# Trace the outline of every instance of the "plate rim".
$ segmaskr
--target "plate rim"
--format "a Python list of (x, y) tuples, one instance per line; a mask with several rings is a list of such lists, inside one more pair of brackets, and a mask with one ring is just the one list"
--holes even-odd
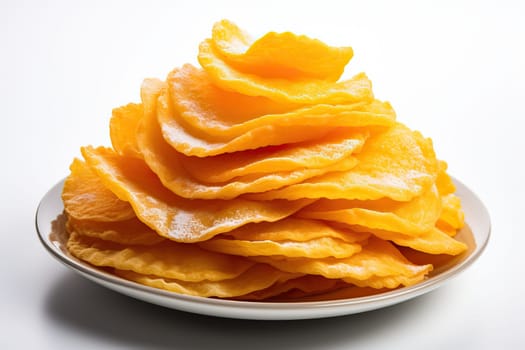
[[(415, 285), (369, 296), (342, 299), (319, 301), (276, 302), (258, 301), (242, 301), (200, 297), (176, 293), (147, 286), (112, 275), (66, 254), (55, 244), (49, 239), (49, 232), (45, 233), (40, 221), (44, 220), (46, 224), (51, 224), (44, 216), (43, 212), (48, 204), (58, 205), (56, 194), (60, 194), (65, 180), (64, 178), (53, 185), (40, 200), (35, 213), (35, 225), (38, 238), (47, 251), (57, 260), (72, 270), (93, 281), (108, 288), (134, 298), (177, 310), (211, 316), (231, 318), (261, 320), (288, 320), (321, 318), (352, 314), (373, 310), (403, 302), (429, 292), (463, 272), (479, 258), (487, 247), (491, 234), (491, 222), (488, 210), (478, 196), (462, 182), (451, 176), (456, 188), (456, 193), (461, 192), (467, 194), (472, 202), (478, 207), (479, 213), (486, 221), (484, 226), (486, 238), (481, 243), (473, 228), (472, 233), (477, 245), (471, 254), (462, 261), (437, 275)], [(54, 220), (63, 210), (62, 201), (59, 200), (60, 205), (52, 212), (56, 213)], [(467, 223), (473, 219), (466, 216)], [(460, 195), (462, 202), (464, 198)]]

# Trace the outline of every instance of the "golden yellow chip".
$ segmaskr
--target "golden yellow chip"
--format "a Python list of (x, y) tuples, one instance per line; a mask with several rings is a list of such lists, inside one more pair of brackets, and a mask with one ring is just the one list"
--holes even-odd
[(248, 175), (234, 179), (233, 181), (222, 184), (209, 185), (205, 183), (201, 183), (190, 177), (184, 168), (185, 157), (174, 149), (163, 140), (159, 125), (154, 118), (145, 119), (138, 130), (138, 144), (145, 161), (151, 170), (158, 175), (164, 186), (181, 197), (196, 199), (231, 199), (243, 194), (262, 192), (301, 182), (309, 178), (335, 171), (342, 171), (350, 169), (356, 165), (357, 161), (352, 157), (348, 157), (326, 167), (314, 169), (302, 168), (287, 172), (282, 172)]
[(412, 277), (432, 271), (432, 265), (415, 265), (408, 261), (391, 243), (377, 238), (371, 237), (368, 242), (360, 252), (348, 258), (339, 259), (333, 258), (316, 259), (298, 258), (252, 257), (255, 261), (269, 264), (280, 270), (292, 273), (299, 273), (323, 276), (327, 278), (354, 279), (365, 282), (372, 277), (403, 276)]
[(305, 106), (298, 104), (278, 103), (261, 96), (247, 96), (234, 92), (220, 89), (213, 84), (207, 73), (190, 65), (186, 65), (181, 68), (176, 68), (168, 75), (167, 82), (170, 100), (176, 113), (182, 122), (187, 124), (191, 129), (200, 131), (211, 137), (224, 141), (240, 136), (259, 127), (291, 127), (299, 125), (316, 125), (320, 127), (335, 126), (344, 126), (393, 125), (395, 118), (395, 112), (389, 103), (377, 100), (361, 101), (352, 104), (338, 105), (326, 105)]
[(361, 242), (366, 240), (371, 235), (367, 233), (352, 231), (347, 228), (336, 228), (321, 221), (314, 220), (300, 219), (293, 217), (289, 217), (275, 222), (264, 222), (248, 224), (231, 231), (225, 234), (239, 240), (244, 240), (261, 241), (265, 240), (276, 241), (288, 241), (303, 242), (324, 237), (328, 237), (351, 243)]
[(235, 256), (216, 253), (204, 250), (193, 244), (176, 243), (167, 240), (157, 244), (148, 246), (138, 245), (123, 245), (112, 242), (85, 236), (72, 232), (66, 245), (69, 251), (78, 258), (96, 266), (111, 267), (123, 270), (130, 270), (138, 273), (176, 279), (184, 281), (194, 282), (206, 280), (211, 281), (217, 281), (233, 278), (240, 275), (254, 265), (254, 262)]
[(438, 163), (438, 175), (436, 179), (436, 185), (440, 195), (444, 196), (450, 194), (454, 193), (456, 189), (454, 184), (451, 178), (446, 171), (448, 166), (446, 162), (439, 160)]
[(436, 223), (436, 227), (437, 229), (451, 237), (454, 237), (457, 233), (458, 231), (459, 230), (451, 226), (447, 223), (441, 220), (438, 220)]
[(456, 188), (451, 178), (447, 173), (447, 163), (443, 161), (439, 161), (439, 172), (436, 181), (436, 185), (441, 196), (442, 210), (440, 217), (436, 225), (439, 229), (450, 236), (454, 236), (458, 230), (464, 226), (464, 214), (461, 207), (461, 199), (454, 194)]
[(110, 134), (112, 145), (116, 152), (123, 155), (136, 157), (140, 158), (141, 156), (136, 143), (136, 129), (139, 122), (142, 118), (144, 114), (144, 108), (142, 104), (131, 103), (124, 106), (112, 110), (112, 117), (110, 121)]
[(385, 197), (398, 201), (408, 201), (422, 194), (433, 185), (438, 172), (437, 163), (431, 142), (401, 124), (397, 125), (370, 137), (365, 144), (361, 152), (355, 156), (359, 161), (358, 165), (349, 171), (337, 173), (331, 173), (297, 184), (259, 194), (253, 194), (250, 198), (260, 200), (283, 198), (291, 200), (301, 198), (355, 199), (362, 200), (377, 199)]
[(287, 280), (283, 282), (278, 282), (267, 288), (237, 297), (234, 299), (241, 300), (262, 300), (276, 297), (280, 300), (285, 299), (295, 299), (327, 292), (341, 286), (341, 281), (336, 279), (328, 279), (321, 276), (310, 275), (307, 275), (296, 278)]
[(292, 274), (283, 272), (264, 264), (257, 264), (238, 276), (234, 278), (217, 281), (210, 281), (190, 282), (149, 275), (139, 274), (133, 271), (117, 270), (114, 272), (120, 276), (139, 283), (156, 288), (184, 294), (205, 297), (210, 297), (231, 298), (250, 293), (267, 288), (276, 283), (284, 281), (293, 278), (297, 278), (299, 274)]
[(203, 158), (195, 157), (182, 157), (182, 164), (185, 170), (194, 178), (205, 183), (227, 182), (242, 176), (263, 174), (294, 171), (300, 169), (321, 169), (342, 161), (360, 150), (366, 139), (365, 133), (357, 132), (352, 135), (330, 135), (325, 139), (288, 145), (264, 147), (258, 149)]
[(227, 238), (215, 237), (211, 239), (198, 244), (203, 248), (208, 250), (226, 254), (244, 256), (268, 256), (301, 257), (317, 259), (330, 257), (341, 258), (346, 258), (358, 253), (361, 249), (361, 245), (356, 243), (350, 243), (330, 237), (323, 237), (305, 241), (278, 241), (264, 240), (256, 241), (231, 239)]
[(227, 141), (215, 140), (209, 140), (201, 133), (189, 130), (187, 126), (183, 126), (173, 110), (170, 107), (166, 96), (159, 96), (157, 115), (161, 127), (163, 139), (179, 152), (188, 156), (193, 156), (204, 157), (258, 148), (268, 146), (299, 142), (320, 138), (336, 130), (335, 126), (322, 129), (315, 125), (300, 125), (285, 129), (283, 128), (275, 128), (271, 126), (261, 126), (249, 131), (244, 134)]
[[(179, 67), (170, 72), (167, 78), (167, 85), (171, 103), (181, 119), (196, 130), (200, 130), (211, 136), (231, 138), (241, 135), (246, 132), (257, 127), (262, 126), (271, 121), (278, 115), (287, 113), (303, 106), (299, 104), (287, 103), (279, 103), (260, 96), (248, 96), (231, 91), (223, 90), (213, 84), (206, 72), (189, 64)], [(264, 116), (263, 120), (258, 119)]]
[(159, 235), (136, 218), (123, 221), (109, 222), (100, 222), (84, 220), (77, 220), (69, 218), (67, 222), (68, 232), (76, 232), (82, 235), (106, 240), (125, 245), (151, 245), (159, 243), (166, 239)]
[(372, 233), (375, 236), (385, 240), (389, 240), (400, 246), (405, 246), (423, 252), (431, 254), (440, 254), (457, 255), (462, 253), (467, 250), (467, 245), (453, 238), (448, 234), (435, 227), (424, 233), (416, 236), (411, 236), (400, 233), (382, 230), (359, 227), (360, 226), (351, 226), (353, 230)]
[(401, 275), (385, 276), (374, 276), (369, 278), (365, 280), (361, 280), (353, 278), (348, 278), (342, 279), (347, 283), (349, 283), (359, 287), (370, 287), (376, 289), (381, 289), (385, 288), (390, 289), (398, 288), (400, 286), (410, 286), (420, 282), (424, 280), (426, 276), (427, 271), (425, 271), (418, 274), (410, 276)]
[(301, 210), (297, 215), (301, 217), (325, 220), (343, 223), (349, 225), (357, 225), (374, 229), (380, 229), (395, 232), (403, 233), (409, 236), (422, 234), (432, 229), (442, 212), (441, 199), (434, 185), (420, 196), (416, 197), (410, 201), (406, 202), (400, 202), (385, 198), (374, 200), (367, 200), (363, 201), (355, 200), (320, 200)]
[(235, 91), (248, 96), (263, 96), (282, 103), (313, 104), (347, 104), (365, 100), (372, 100), (373, 96), (371, 88), (371, 83), (367, 76), (362, 72), (351, 79), (339, 82), (333, 82), (321, 80), (290, 80), (274, 78), (267, 78), (239, 71), (228, 65), (223, 58), (216, 53), (211, 40), (207, 39), (200, 44), (198, 59), (200, 64), (210, 76), (215, 84), (225, 90)]
[(70, 167), (71, 174), (66, 178), (63, 189), (62, 196), (65, 211), (69, 216), (78, 220), (105, 221), (116, 221), (127, 220), (136, 216), (130, 204), (121, 200), (105, 187), (103, 183), (96, 173), (92, 171), (86, 163), (78, 159), (74, 159)]
[(140, 93), (144, 111), (144, 116), (146, 117), (155, 116), (157, 108), (157, 101), (160, 94), (162, 90), (166, 88), (166, 83), (158, 79), (150, 78), (143, 80), (141, 87)]
[(178, 151), (186, 155), (207, 156), (274, 145), (318, 139), (328, 132), (344, 127), (389, 126), (395, 124), (395, 113), (389, 103), (376, 100), (364, 101), (349, 105), (334, 105), (324, 104), (299, 108), (293, 106), (276, 104), (262, 97), (250, 97), (219, 89), (211, 83), (205, 73), (187, 64), (183, 68), (173, 70), (168, 77), (168, 95), (164, 94), (158, 104), (158, 119), (165, 139)]
[(311, 202), (307, 200), (293, 201), (283, 200), (259, 202), (242, 199), (237, 199), (228, 201), (218, 200), (188, 200), (174, 194), (163, 186), (156, 175), (150, 170), (142, 160), (130, 157), (119, 156), (112, 150), (104, 148), (83, 147), (82, 153), (90, 165), (104, 181), (105, 185), (121, 199), (130, 203), (139, 219), (162, 236), (178, 242), (195, 242), (208, 239), (218, 234), (230, 231), (251, 222), (276, 221), (289, 216)]
[(219, 54), (231, 65), (245, 72), (266, 77), (276, 77), (288, 79), (298, 79), (311, 78), (332, 81), (338, 80), (344, 70), (345, 66), (353, 56), (353, 50), (349, 47), (331, 47), (318, 40), (309, 38), (303, 35), (299, 36), (289, 32), (281, 33), (270, 32), (255, 41), (231, 21), (223, 20), (214, 25), (212, 32), (212, 41)]
[(339, 258), (349, 257), (361, 250), (361, 242), (365, 242), (370, 234), (334, 228), (317, 221), (291, 218), (287, 218), (276, 222), (250, 224), (198, 244), (206, 249), (227, 254), (246, 256), (276, 256), (322, 258), (331, 256)]
[(449, 194), (441, 197), (443, 209), (441, 213), (440, 219), (450, 226), (456, 229), (462, 228), (464, 225), (464, 213), (461, 206), (461, 201), (459, 197), (454, 194)]

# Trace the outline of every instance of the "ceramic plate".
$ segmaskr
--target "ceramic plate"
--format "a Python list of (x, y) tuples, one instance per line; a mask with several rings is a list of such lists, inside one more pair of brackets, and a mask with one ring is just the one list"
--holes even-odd
[(431, 291), (462, 272), (478, 258), (488, 243), (490, 232), (490, 221), (488, 213), (483, 204), (473, 192), (456, 179), (457, 194), (461, 199), (466, 218), (467, 226), (458, 233), (458, 237), (470, 245), (469, 251), (453, 261), (435, 269), (427, 280), (416, 285), (370, 296), (322, 301), (280, 302), (258, 302), (223, 300), (182, 295), (145, 286), (120, 278), (77, 259), (69, 254), (64, 246), (64, 240), (58, 228), (63, 224), (61, 193), (63, 185), (63, 180), (51, 188), (41, 201), (36, 214), (36, 226), (39, 238), (50, 254), (76, 272), (93, 281), (118, 292), (148, 302), (183, 311), (213, 316), (247, 319), (273, 320), (310, 319), (344, 315), (363, 312), (393, 305), (416, 297)]

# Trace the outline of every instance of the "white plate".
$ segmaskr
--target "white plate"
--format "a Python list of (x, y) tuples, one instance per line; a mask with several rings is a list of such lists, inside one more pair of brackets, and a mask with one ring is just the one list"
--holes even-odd
[(488, 243), (490, 232), (490, 220), (487, 210), (475, 194), (456, 179), (457, 194), (461, 199), (468, 227), (463, 230), (469, 230), (467, 235), (475, 240), (475, 244), (471, 250), (451, 266), (435, 270), (429, 279), (416, 285), (370, 296), (326, 301), (286, 302), (255, 302), (223, 300), (189, 296), (156, 289), (123, 279), (92, 266), (70, 255), (54, 232), (52, 226), (57, 224), (57, 218), (63, 211), (61, 196), (63, 180), (51, 188), (41, 201), (36, 214), (36, 226), (39, 238), (50, 254), (76, 272), (93, 281), (118, 292), (148, 302), (183, 311), (207, 315), (232, 318), (270, 320), (310, 319), (337, 316), (363, 312), (385, 307), (405, 301), (431, 291), (464, 270), (478, 258)]

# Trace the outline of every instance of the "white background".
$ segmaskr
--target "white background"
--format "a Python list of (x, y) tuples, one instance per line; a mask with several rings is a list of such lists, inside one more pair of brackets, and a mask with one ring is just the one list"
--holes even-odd
[[(222, 349), (370, 349), (382, 348), (427, 349), (525, 349), (525, 284), (524, 279), (525, 233), (522, 224), (524, 215), (525, 87), (525, 10), (520, 1), (383, 1), (208, 1), (128, 2), (2, 1), (0, 7), (0, 106), (2, 163), (0, 285), (0, 348), (49, 349), (139, 348)], [(488, 207), (493, 224), (491, 241), (485, 253), (470, 269), (429, 295), (389, 308), (357, 315), (321, 320), (286, 322), (262, 322), (221, 319), (183, 313), (136, 301), (84, 280), (55, 261), (39, 243), (34, 227), (34, 215), (38, 202), (48, 189), (68, 173), (68, 166), (83, 144), (109, 145), (108, 122), (112, 108), (139, 99), (139, 87), (144, 77), (164, 78), (171, 68), (196, 61), (198, 42), (209, 36), (213, 22), (227, 17), (256, 36), (270, 30), (290, 30), (319, 38), (333, 45), (352, 45), (356, 54), (345, 72), (347, 76), (365, 70), (373, 82), (376, 97), (393, 102), (399, 120), (433, 138), (438, 156), (448, 161), (450, 172), (474, 190)]]

